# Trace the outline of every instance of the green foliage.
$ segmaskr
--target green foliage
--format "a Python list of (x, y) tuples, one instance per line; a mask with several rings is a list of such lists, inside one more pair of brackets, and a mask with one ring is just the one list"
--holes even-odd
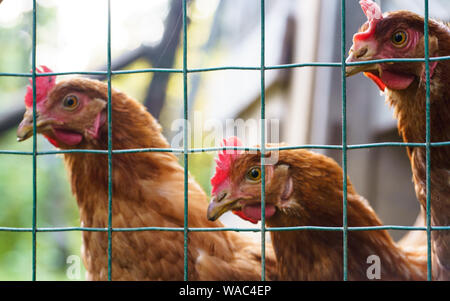
[[(52, 227), (79, 226), (79, 218), (75, 200), (71, 194), (61, 157), (52, 155), (38, 157), (37, 164), (37, 217), (38, 227)], [(32, 228), (32, 193), (33, 189), (32, 172), (32, 156), (0, 155), (0, 227)], [(37, 268), (38, 280), (67, 280), (65, 275), (67, 267), (66, 258), (70, 255), (80, 255), (81, 238), (79, 232), (57, 232), (53, 233), (37, 233)], [(0, 232), (0, 280), (31, 280), (31, 258), (32, 238), (30, 233), (14, 232)], [(11, 149), (28, 152), (31, 148), (31, 140), (19, 144), (15, 140), (15, 130), (10, 130), (0, 141), (0, 149)], [(38, 149), (50, 149), (50, 146), (44, 139), (38, 138)]]
[(189, 171), (195, 179), (201, 186), (208, 196), (211, 191), (210, 179), (212, 175), (212, 171), (211, 167), (213, 164), (214, 153), (201, 153), (197, 154), (189, 154), (189, 165), (188, 167)]

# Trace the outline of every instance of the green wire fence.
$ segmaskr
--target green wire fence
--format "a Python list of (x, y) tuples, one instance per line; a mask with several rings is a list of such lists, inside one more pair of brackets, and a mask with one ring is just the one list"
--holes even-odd
[[(347, 236), (349, 231), (392, 230), (427, 231), (427, 279), (432, 281), (431, 248), (431, 231), (439, 231), (450, 230), (450, 226), (431, 226), (430, 207), (430, 147), (439, 147), (450, 146), (450, 141), (430, 143), (430, 62), (450, 60), (450, 56), (429, 58), (428, 40), (429, 0), (424, 0), (425, 10), (425, 58), (403, 59), (386, 59), (352, 63), (346, 63), (346, 20), (346, 0), (341, 0), (341, 63), (306, 63), (265, 66), (265, 0), (260, 0), (260, 47), (261, 67), (231, 66), (189, 69), (187, 62), (188, 57), (187, 46), (187, 0), (182, 0), (183, 28), (183, 69), (152, 68), (133, 70), (111, 70), (111, 0), (108, 0), (107, 55), (107, 71), (80, 72), (76, 71), (66, 72), (36, 73), (36, 37), (37, 33), (36, 22), (37, 7), (36, 0), (33, 0), (32, 45), (32, 73), (10, 73), (0, 72), (0, 76), (21, 77), (30, 77), (33, 81), (33, 147), (31, 152), (4, 150), (0, 150), (0, 155), (21, 155), (32, 156), (33, 171), (32, 218), (32, 228), (0, 227), (0, 231), (19, 232), (32, 232), (32, 280), (36, 281), (36, 237), (38, 232), (94, 231), (108, 233), (108, 280), (111, 280), (112, 240), (112, 232), (149, 231), (176, 231), (184, 233), (184, 280), (188, 281), (188, 232), (199, 232), (233, 231), (242, 232), (261, 232), (262, 281), (266, 280), (265, 269), (265, 232), (270, 231), (299, 231), (303, 230), (336, 231), (343, 233), (343, 280), (348, 280), (348, 260)], [(343, 186), (343, 227), (304, 226), (290, 227), (265, 227), (265, 169), (262, 167), (261, 196), (262, 217), (260, 228), (234, 228), (230, 227), (212, 228), (188, 228), (188, 155), (194, 153), (227, 150), (260, 151), (261, 155), (261, 165), (264, 165), (265, 152), (290, 149), (327, 149), (342, 150)], [(426, 142), (422, 143), (389, 142), (351, 145), (347, 144), (346, 82), (345, 70), (347, 66), (390, 62), (425, 62), (426, 72)], [(349, 227), (347, 219), (347, 154), (348, 150), (371, 148), (377, 147), (426, 147), (426, 199), (426, 227), (388, 225), (367, 227)], [(265, 132), (265, 71), (270, 70), (303, 67), (332, 67), (341, 68), (342, 100), (342, 145), (303, 145), (273, 148), (266, 147)], [(188, 77), (188, 73), (220, 71), (222, 70), (249, 70), (260, 71), (261, 97), (260, 101), (261, 107), (260, 115), (261, 121), (261, 147), (226, 147), (188, 148)], [(183, 148), (152, 148), (113, 150), (112, 140), (111, 81), (112, 76), (122, 74), (150, 73), (153, 72), (181, 73), (183, 77), (183, 107), (184, 115)], [(113, 168), (112, 155), (122, 153), (139, 153), (142, 152), (168, 152), (184, 154), (184, 227), (165, 227), (112, 228), (112, 172)], [(36, 133), (36, 77), (51, 75), (106, 75), (108, 87), (107, 121), (108, 129), (108, 150), (64, 150), (38, 151)], [(37, 228), (37, 187), (36, 182), (37, 156), (61, 154), (67, 153), (89, 153), (104, 154), (108, 156), (108, 228), (70, 227)]]

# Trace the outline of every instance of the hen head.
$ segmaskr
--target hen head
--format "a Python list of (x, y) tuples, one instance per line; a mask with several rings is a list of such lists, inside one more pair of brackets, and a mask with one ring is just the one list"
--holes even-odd
[[(230, 210), (242, 218), (253, 223), (257, 223), (261, 218), (261, 177), (262, 175), (260, 153), (253, 153), (236, 150), (224, 150), (219, 152), (215, 174), (211, 180), (213, 198), (208, 209), (208, 219), (215, 220), (224, 213)], [(265, 190), (266, 194), (265, 205), (265, 217), (270, 219), (282, 206), (284, 201), (288, 200), (293, 191), (292, 180), (288, 174), (288, 166), (266, 166), (265, 172), (266, 180)], [(224, 140), (222, 145), (230, 147), (235, 146), (241, 146), (242, 144), (235, 136)]]
[[(424, 18), (414, 13), (407, 11), (398, 11), (382, 14), (378, 5), (371, 0), (361, 0), (360, 4), (368, 20), (354, 36), (347, 63), (373, 60), (399, 58), (424, 58), (425, 54), (424, 47)], [(349, 66), (346, 69), (347, 77), (362, 72), (376, 83), (382, 92), (387, 88), (395, 90), (403, 90), (408, 88), (416, 79), (425, 81), (425, 68), (423, 62), (400, 62), (396, 63), (384, 63)], [(430, 57), (438, 55), (438, 38), (433, 34), (434, 28), (443, 27), (435, 21), (429, 20), (430, 25), (429, 48)], [(430, 62), (430, 76), (432, 76), (437, 62)]]
[[(320, 222), (327, 224), (339, 223), (342, 218), (342, 170), (335, 161), (325, 156), (300, 149), (301, 150), (285, 150), (279, 151), (277, 164), (264, 166), (265, 170), (265, 219), (271, 225), (286, 224), (286, 219), (298, 223), (298, 217), (305, 224), (316, 224)], [(231, 210), (242, 218), (255, 223), (261, 219), (261, 183), (262, 177), (261, 156), (259, 152), (232, 150), (228, 149), (219, 153), (217, 161), (216, 172), (211, 181), (212, 185), (212, 199), (207, 212), (208, 219), (215, 220), (227, 211)], [(236, 137), (225, 140), (224, 146), (241, 146)], [(266, 156), (272, 156), (271, 152), (267, 152)]]
[[(89, 143), (94, 142), (99, 138), (101, 128), (105, 124), (106, 118), (107, 88), (104, 84), (97, 81), (85, 79), (72, 79), (66, 80), (56, 83), (56, 76), (36, 76), (36, 131), (44, 136), (55, 146), (61, 148), (79, 148)], [(33, 92), (32, 81), (31, 78), (25, 98), (26, 111), (17, 131), (18, 141), (24, 141), (33, 135)], [(49, 73), (53, 72), (48, 68), (42, 65), (41, 69), (37, 69), (37, 73)]]

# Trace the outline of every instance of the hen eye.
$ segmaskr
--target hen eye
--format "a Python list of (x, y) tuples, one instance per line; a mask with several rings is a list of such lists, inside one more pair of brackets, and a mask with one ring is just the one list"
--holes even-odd
[(402, 47), (406, 44), (408, 37), (405, 31), (396, 31), (392, 36), (391, 40), (394, 46), (398, 47)]
[(261, 171), (260, 167), (253, 167), (248, 171), (246, 176), (250, 181), (254, 181), (255, 182), (260, 180), (261, 178)]
[(63, 101), (63, 106), (67, 109), (71, 110), (75, 109), (78, 105), (78, 98), (74, 95), (68, 95), (70, 96), (66, 96)]

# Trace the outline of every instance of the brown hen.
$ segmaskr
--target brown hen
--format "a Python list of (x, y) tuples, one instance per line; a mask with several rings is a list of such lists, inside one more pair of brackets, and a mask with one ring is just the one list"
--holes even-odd
[[(305, 150), (279, 150), (277, 164), (266, 166), (265, 205), (265, 222), (268, 227), (312, 226), (329, 227), (343, 227), (343, 171), (335, 161), (325, 156)], [(291, 231), (271, 231), (272, 242), (278, 262), (278, 276), (280, 280), (343, 280), (343, 235), (341, 230), (334, 231), (312, 230), (293, 230)], [(261, 176), (260, 153), (229, 151), (220, 153), (216, 173), (213, 178), (213, 198), (208, 209), (208, 218), (213, 221), (230, 209), (243, 218), (255, 222), (261, 219)], [(380, 280), (426, 280), (426, 248), (404, 249), (394, 243), (386, 230), (373, 230), (371, 231), (348, 231), (348, 280), (368, 280), (371, 255), (379, 256), (381, 269)], [(357, 194), (349, 180), (347, 184), (348, 218), (348, 227), (382, 226), (381, 222), (366, 200)], [(228, 140), (227, 145), (236, 145), (234, 140)], [(272, 156), (274, 152), (269, 152), (268, 156)]]
[[(353, 43), (347, 62), (361, 62), (369, 60), (399, 58), (424, 58), (424, 17), (408, 11), (398, 11), (382, 14), (380, 8), (370, 0), (361, 0), (361, 4), (368, 20), (354, 36)], [(386, 101), (395, 109), (395, 115), (398, 120), (398, 129), (405, 142), (422, 143), (426, 142), (426, 79), (425, 64), (421, 62), (397, 62), (351, 66), (347, 67), (347, 75), (349, 76), (362, 72), (375, 82), (386, 95)], [(443, 61), (430, 61), (430, 142), (450, 142), (450, 60)], [(450, 226), (450, 146), (431, 147), (430, 154), (430, 190), (431, 226)], [(446, 230), (432, 232), (432, 261), (433, 279), (450, 280), (450, 231)], [(424, 212), (426, 207), (426, 149), (422, 147), (407, 147), (407, 152), (411, 162), (415, 191)], [(446, 24), (430, 19), (428, 23), (429, 27), (429, 57), (450, 56), (450, 28)]]

